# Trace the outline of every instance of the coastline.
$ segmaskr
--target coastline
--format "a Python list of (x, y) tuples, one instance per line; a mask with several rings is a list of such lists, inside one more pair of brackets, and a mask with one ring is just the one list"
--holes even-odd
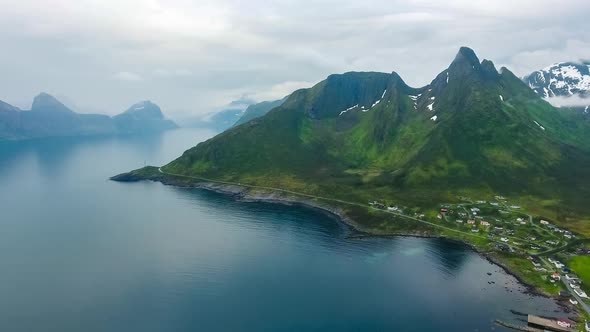
[(526, 289), (525, 293), (552, 299), (559, 305), (565, 308), (559, 297), (550, 295), (543, 292), (527, 282), (518, 273), (510, 268), (491, 252), (484, 251), (472, 244), (455, 238), (421, 232), (402, 232), (382, 234), (363, 228), (353, 219), (346, 215), (344, 209), (309, 199), (275, 191), (249, 188), (235, 184), (224, 184), (204, 181), (188, 183), (179, 179), (161, 174), (157, 176), (145, 177), (129, 173), (124, 173), (111, 178), (111, 180), (119, 182), (133, 182), (146, 181), (159, 182), (165, 185), (182, 188), (200, 189), (229, 196), (238, 201), (245, 202), (255, 202), (293, 206), (298, 206), (313, 210), (323, 214), (334, 220), (345, 227), (351, 232), (347, 237), (353, 239), (407, 237), (441, 239), (458, 243), (475, 252), (490, 263), (499, 267), (507, 274), (513, 277)]

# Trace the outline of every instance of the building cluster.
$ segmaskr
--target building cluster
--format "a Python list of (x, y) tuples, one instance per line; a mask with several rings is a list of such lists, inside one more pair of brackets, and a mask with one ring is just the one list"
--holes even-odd
[[(548, 258), (548, 261), (555, 266), (558, 270), (565, 274), (562, 276), (559, 272), (555, 272), (551, 275), (551, 279), (555, 282), (556, 281), (565, 281), (568, 286), (581, 298), (585, 299), (589, 299), (588, 295), (581, 289), (581, 284), (582, 282), (580, 278), (572, 273), (572, 272), (566, 265), (562, 263), (558, 260), (553, 258)], [(562, 279), (565, 278), (565, 280)]]

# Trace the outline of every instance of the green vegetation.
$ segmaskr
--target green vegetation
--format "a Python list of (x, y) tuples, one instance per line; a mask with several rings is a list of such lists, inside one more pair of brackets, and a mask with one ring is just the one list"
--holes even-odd
[(499, 261), (516, 274), (520, 279), (536, 289), (541, 291), (546, 294), (553, 295), (559, 294), (559, 291), (563, 290), (563, 286), (561, 282), (552, 282), (547, 273), (543, 274), (536, 271), (531, 263), (528, 259), (515, 255), (500, 253), (498, 256)]
[[(553, 295), (560, 288), (547, 279), (547, 271), (528, 260), (528, 256), (563, 250), (576, 237), (590, 236), (588, 224), (590, 188), (590, 137), (584, 134), (590, 131), (590, 123), (580, 120), (575, 114), (554, 109), (504, 67), (500, 74), (489, 60), (480, 62), (470, 49), (462, 48), (453, 63), (428, 85), (421, 88), (411, 88), (396, 74), (354, 72), (331, 76), (311, 88), (296, 91), (281, 105), (264, 116), (235, 127), (185, 152), (182, 156), (158, 170), (144, 169), (129, 173), (121, 179), (148, 178), (176, 183), (209, 182), (241, 185), (249, 190), (277, 191), (336, 207), (363, 232), (382, 235), (405, 234), (448, 237), (466, 242), (495, 257), (529, 283)], [(562, 227), (574, 231), (566, 234)], [(551, 222), (541, 224), (541, 218)]]
[(590, 293), (590, 256), (575, 256), (569, 260), (568, 265), (582, 281), (582, 287), (586, 292)]
[(472, 50), (463, 48), (449, 68), (437, 76), (430, 85), (417, 89), (407, 86), (397, 74), (351, 72), (341, 75), (332, 75), (312, 88), (296, 91), (279, 107), (266, 115), (231, 129), (187, 151), (178, 159), (162, 168), (169, 173), (286, 189), (357, 202), (365, 202), (376, 199), (389, 200), (402, 205), (433, 209), (441, 202), (456, 202), (456, 196), (489, 197), (500, 194), (517, 201), (533, 214), (546, 216), (558, 224), (572, 227), (580, 234), (590, 235), (590, 227), (586, 226), (590, 210), (584, 199), (590, 196), (590, 171), (590, 137), (584, 135), (590, 128), (588, 121), (580, 121), (574, 114), (557, 110), (541, 99), (506, 68), (499, 74), (490, 61), (479, 62)]

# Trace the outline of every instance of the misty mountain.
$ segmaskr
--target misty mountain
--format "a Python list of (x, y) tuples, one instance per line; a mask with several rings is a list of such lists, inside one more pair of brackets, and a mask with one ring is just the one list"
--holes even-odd
[(238, 120), (233, 126), (237, 126), (243, 124), (252, 120), (263, 116), (276, 107), (281, 106), (288, 97), (288, 96), (282, 99), (278, 100), (270, 101), (265, 101), (255, 104), (251, 105), (246, 109)]
[(23, 139), (59, 136), (82, 136), (128, 134), (152, 132), (176, 128), (173, 122), (165, 119), (159, 107), (151, 102), (143, 102), (135, 105), (129, 110), (114, 117), (98, 114), (82, 114), (74, 112), (54, 97), (46, 93), (42, 93), (35, 97), (30, 110), (21, 110), (4, 102), (0, 102), (0, 139), (16, 140)]

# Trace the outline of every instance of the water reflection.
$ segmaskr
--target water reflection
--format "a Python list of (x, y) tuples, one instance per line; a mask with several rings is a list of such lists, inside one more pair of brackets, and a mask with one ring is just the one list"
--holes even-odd
[(461, 270), (469, 256), (469, 249), (463, 244), (452, 241), (429, 241), (426, 246), (429, 256), (437, 260), (442, 271), (450, 275), (454, 275)]
[(105, 180), (109, 176), (146, 163), (163, 164), (210, 135), (209, 133), (180, 130), (149, 138), (101, 138), (11, 143), (0, 145), (0, 263), (0, 331), (34, 331), (318, 331), (491, 331), (495, 317), (509, 320), (509, 309), (552, 312), (556, 307), (551, 301), (505, 290), (505, 286), (515, 283), (514, 279), (497, 271), (490, 264), (462, 246), (436, 239), (394, 238), (350, 238), (348, 229), (322, 214), (302, 208), (260, 203), (243, 203), (226, 196), (200, 190), (170, 187), (151, 182), (119, 183)]

